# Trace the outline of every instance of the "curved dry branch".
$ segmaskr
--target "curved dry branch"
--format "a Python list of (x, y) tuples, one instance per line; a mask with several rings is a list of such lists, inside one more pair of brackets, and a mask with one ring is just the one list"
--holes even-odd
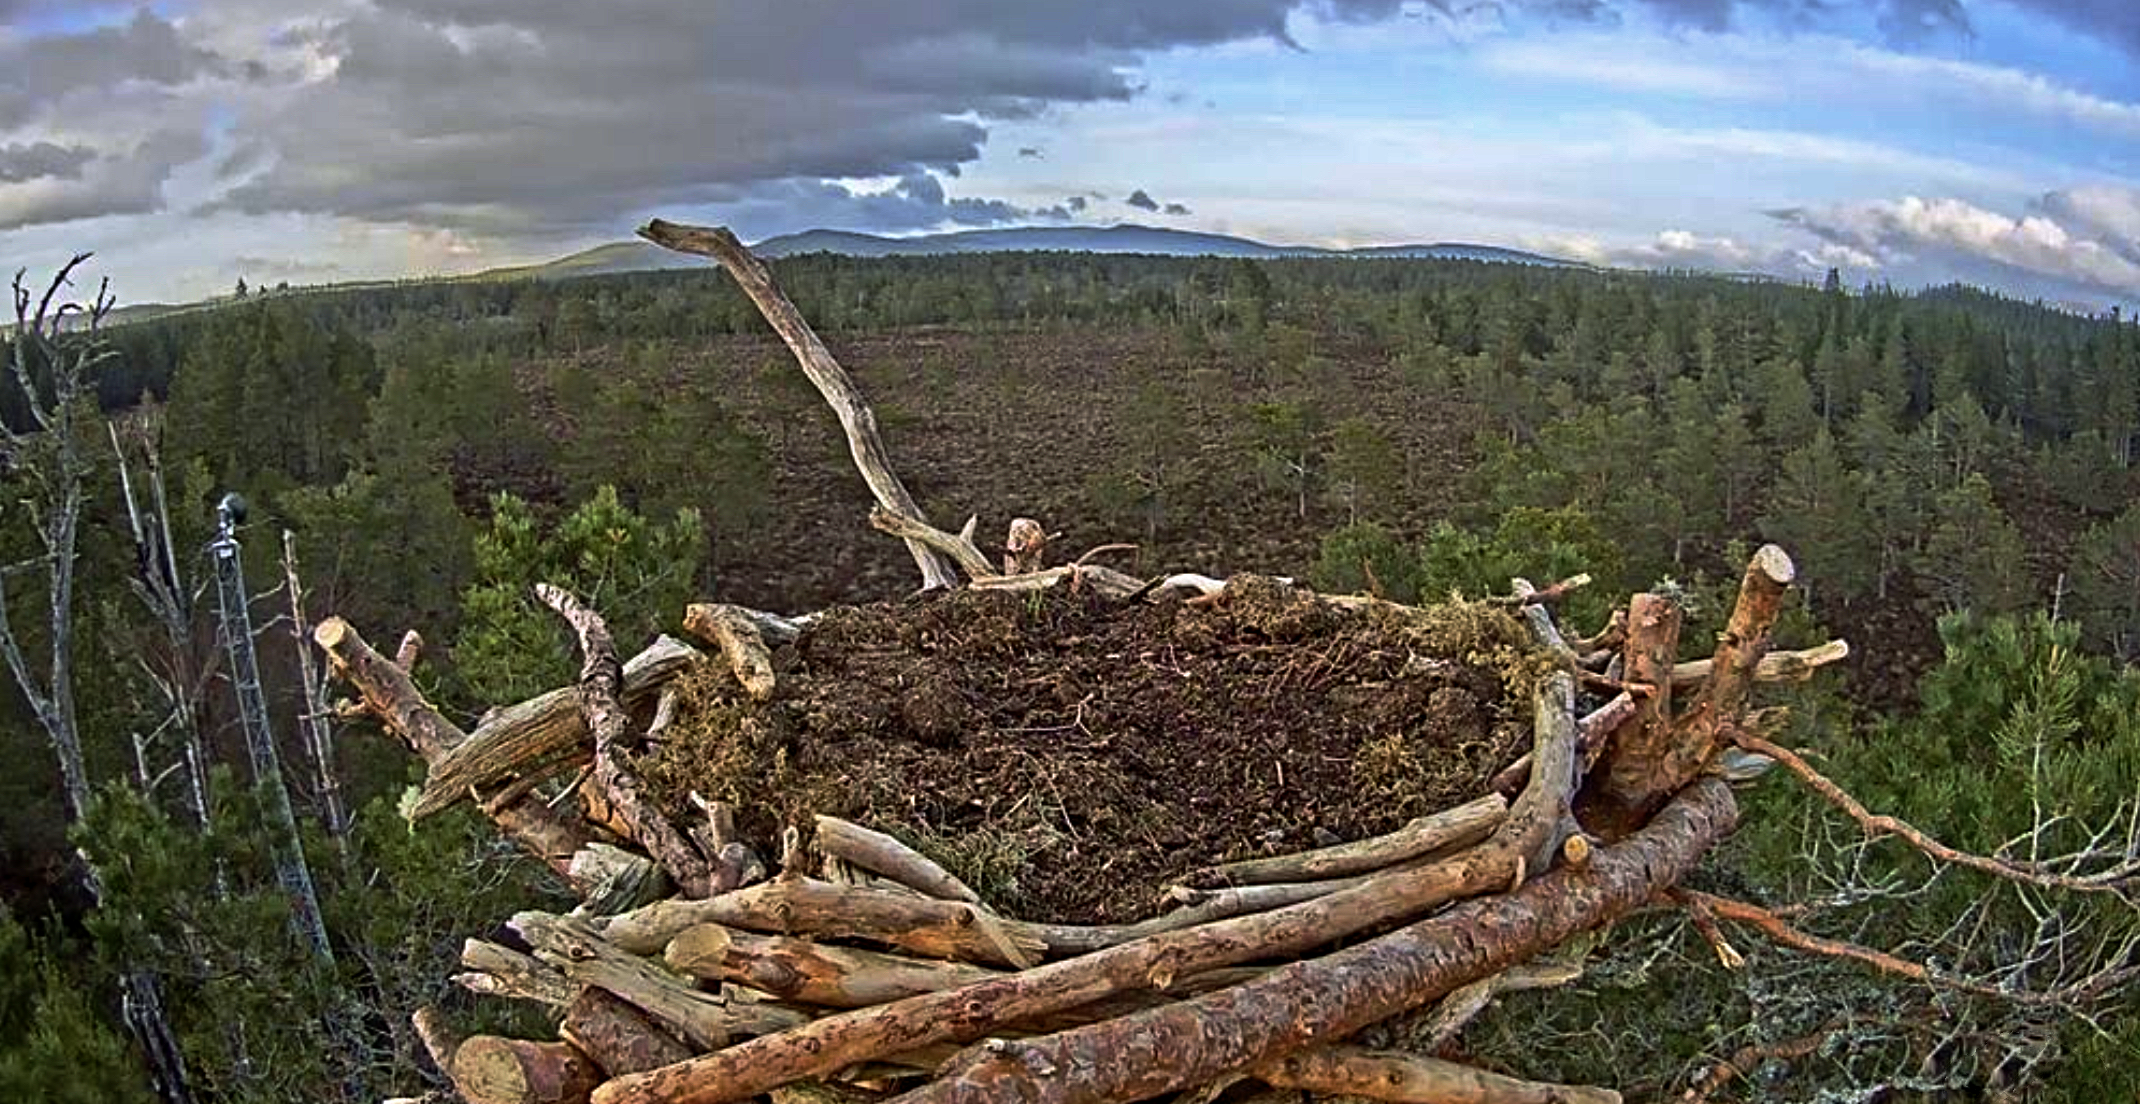
[(1531, 1082), (1435, 1058), (1398, 1052), (1379, 1052), (1351, 1046), (1329, 1046), (1309, 1049), (1256, 1067), (1253, 1076), (1275, 1087), (1303, 1090), (1325, 1096), (1366, 1098), (1400, 1104), (1621, 1104), (1621, 1094), (1610, 1089)]
[[(639, 236), (663, 248), (715, 258), (729, 273), (796, 357), (798, 364), (839, 418), (857, 468), (881, 507), (893, 514), (925, 525), (926, 517), (891, 466), (890, 456), (879, 435), (875, 414), (854, 383), (775, 282), (770, 271), (725, 227), (711, 228), (671, 223), (656, 218), (639, 229)], [(958, 581), (952, 560), (923, 541), (909, 538), (905, 541), (922, 575), (924, 588), (955, 587)]]

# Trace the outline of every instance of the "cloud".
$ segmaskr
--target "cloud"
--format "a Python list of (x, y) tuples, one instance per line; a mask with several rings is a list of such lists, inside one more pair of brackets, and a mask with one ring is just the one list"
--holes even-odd
[(1190, 208), (1178, 202), (1171, 202), (1164, 205), (1164, 213), (1171, 216), (1185, 216), (1191, 214)]
[(177, 27), (144, 7), (127, 24), (38, 37), (18, 37), (0, 41), (0, 126), (15, 127), (46, 114), (60, 99), (76, 91), (106, 89), (130, 83), (166, 87), (182, 85), (199, 77), (236, 72), (227, 59), (182, 40)]
[(1071, 212), (1083, 213), (1087, 208), (1089, 200), (1083, 195), (1074, 195), (1067, 198), (1061, 205)]
[(2049, 192), (2038, 200), (2037, 207), (2050, 217), (2077, 233), (2093, 237), (2129, 260), (2140, 261), (2140, 188), (2112, 185), (2095, 185)]
[(1044, 159), (1044, 153), (1040, 148), (1031, 146), (1024, 146), (1017, 149), (1017, 155), (1023, 159)]
[(1142, 210), (1156, 212), (1160, 210), (1160, 205), (1144, 190), (1140, 188), (1133, 191), (1129, 197), (1124, 201), (1128, 206)]
[[(1906, 196), (1898, 200), (1843, 204), (1820, 208), (1790, 208), (1771, 212), (1772, 218), (1829, 242), (1879, 258), (1884, 263), (1931, 262), (1979, 279), (1987, 272), (2013, 274), (2127, 298), (2140, 293), (2140, 263), (2131, 254), (2131, 240), (2116, 244), (2095, 236), (2109, 227), (2079, 223), (2072, 229), (2050, 214), (2005, 215), (1959, 199)], [(2105, 223), (2125, 218), (2115, 198), (2092, 192), (2079, 203)], [(2052, 193), (2067, 210), (2075, 210), (2073, 193)]]
[(0, 145), (0, 184), (20, 183), (41, 178), (79, 179), (84, 166), (96, 157), (95, 151), (86, 146), (76, 145), (61, 146), (48, 140), (33, 143)]
[[(237, 130), (258, 146), (260, 160), (224, 202), (245, 214), (292, 211), (467, 227), (496, 236), (617, 226), (657, 209), (736, 202), (782, 181), (903, 179), (950, 176), (980, 157), (994, 122), (1036, 117), (1053, 106), (1125, 101), (1138, 92), (1135, 70), (1145, 52), (1284, 37), (1287, 17), (1301, 0), (1225, 0), (1221, 3), (1153, 4), (1145, 0), (1090, 0), (1076, 4), (917, 0), (845, 8), (837, 20), (824, 20), (814, 5), (708, 4), (698, 0), (639, 0), (628, 20), (582, 0), (378, 0), (322, 19), (288, 19), (281, 38), (304, 77), (276, 95), (252, 97), (241, 110)], [(1388, 15), (1391, 0), (1314, 0), (1317, 14), (1346, 21)]]
[[(205, 155), (208, 143), (198, 130), (180, 129), (151, 135), (126, 151), (89, 154), (86, 149), (53, 147), (58, 154), (36, 152), (38, 147), (29, 147), (28, 164), (14, 164), (12, 168), (60, 168), (66, 171), (10, 176), (0, 171), (0, 232), (32, 225), (119, 214), (137, 214), (164, 208), (164, 185), (174, 168)], [(16, 146), (0, 151), (0, 161), (4, 161)]]
[(2009, 0), (2022, 7), (2042, 14), (2078, 32), (2098, 39), (2129, 53), (2140, 54), (2140, 7), (2127, 0)]

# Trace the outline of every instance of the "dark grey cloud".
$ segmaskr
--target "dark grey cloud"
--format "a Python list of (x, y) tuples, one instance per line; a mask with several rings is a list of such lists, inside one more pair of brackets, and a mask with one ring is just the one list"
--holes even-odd
[(1190, 208), (1178, 202), (1169, 202), (1164, 207), (1164, 213), (1171, 216), (1185, 216), (1191, 214)]
[(1070, 212), (1082, 213), (1087, 209), (1088, 201), (1084, 195), (1074, 195), (1067, 198), (1062, 205)]
[(2075, 31), (2101, 40), (2131, 54), (2140, 55), (2140, 5), (2130, 0), (2011, 0), (2022, 7), (2041, 14)]
[(917, 173), (882, 191), (860, 190), (826, 180), (784, 179), (721, 192), (709, 197), (739, 224), (750, 226), (754, 235), (768, 235), (821, 227), (862, 227), (885, 232), (928, 230), (951, 226), (992, 226), (1050, 216), (1053, 209), (1034, 211), (997, 200), (947, 196), (940, 181), (928, 173)]
[[(626, 225), (654, 209), (734, 202), (782, 181), (950, 176), (980, 156), (993, 122), (1033, 117), (1051, 106), (1125, 100), (1136, 94), (1135, 69), (1145, 51), (1283, 36), (1286, 18), (1303, 0), (1008, 2), (1001, 0), (919, 0), (847, 6), (829, 20), (818, 5), (754, 1), (632, 0), (628, 12), (582, 0), (378, 0), (320, 21), (290, 23), (283, 40), (318, 55), (317, 75), (275, 97), (256, 97), (239, 120), (239, 132), (259, 148), (230, 166), (243, 176), (223, 205), (250, 213), (300, 211), (518, 235)], [(849, 209), (910, 220), (918, 203), (962, 220), (994, 218), (997, 209), (928, 203), (916, 193), (894, 203), (851, 192)], [(1397, 0), (1313, 0), (1317, 12), (1343, 20), (1393, 14)]]
[(94, 28), (83, 32), (14, 38), (0, 45), (0, 126), (15, 127), (38, 117), (65, 95), (82, 89), (102, 89), (133, 81), (155, 86), (178, 86), (204, 75), (223, 75), (234, 71), (225, 58), (182, 40), (177, 27), (144, 7), (125, 25)]
[[(164, 208), (164, 184), (175, 167), (200, 158), (207, 152), (207, 141), (198, 130), (179, 129), (153, 134), (125, 151), (99, 153), (79, 161), (71, 174), (43, 174), (22, 180), (0, 183), (0, 232), (31, 225), (120, 214), (139, 214)], [(68, 152), (64, 157), (74, 159), (79, 154)]]
[[(1883, 34), (1899, 44), (1913, 44), (1944, 35), (1969, 35), (1973, 31), (1963, 0), (1751, 0), (1426, 0), (1428, 9), (1453, 20), (1483, 13), (1521, 12), (1552, 23), (1619, 25), (1632, 15), (1646, 15), (1676, 26), (1711, 32), (1727, 31), (1741, 25), (1749, 16), (1758, 16), (1790, 26), (1816, 28), (1835, 24), (1838, 16), (1870, 11)], [(2052, 7), (2095, 6), (2084, 0), (2016, 0), (2021, 3)], [(2100, 0), (2100, 6), (2119, 5), (2126, 0)]]
[(44, 178), (79, 179), (84, 166), (96, 157), (95, 151), (86, 146), (76, 145), (63, 146), (48, 140), (33, 143), (0, 145), (0, 183), (17, 183)]
[(1156, 201), (1144, 190), (1140, 188), (1133, 191), (1128, 198), (1124, 201), (1128, 206), (1142, 210), (1156, 212), (1160, 210), (1160, 204)]
[(1020, 158), (1033, 159), (1044, 159), (1044, 153), (1039, 147), (1026, 146), (1018, 148), (1017, 153)]

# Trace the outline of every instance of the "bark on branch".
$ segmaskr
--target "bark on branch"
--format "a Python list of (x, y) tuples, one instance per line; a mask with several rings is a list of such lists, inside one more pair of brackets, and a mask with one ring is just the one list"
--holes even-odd
[(596, 765), (593, 781), (607, 797), (612, 810), (628, 832), (659, 863), (683, 894), (702, 897), (709, 892), (710, 870), (708, 862), (670, 821), (641, 794), (639, 781), (622, 760), (622, 745), (629, 722), (618, 695), (624, 678), (610, 634), (601, 616), (569, 592), (544, 582), (534, 586), (537, 597), (567, 621), (577, 634), (584, 658), (579, 684), (581, 715), (594, 740)]
[(1401, 1104), (1621, 1104), (1621, 1094), (1610, 1089), (1531, 1082), (1433, 1058), (1398, 1052), (1378, 1052), (1350, 1046), (1330, 1046), (1310, 1049), (1255, 1067), (1255, 1077), (1275, 1087), (1303, 1090), (1325, 1096), (1361, 1097)]

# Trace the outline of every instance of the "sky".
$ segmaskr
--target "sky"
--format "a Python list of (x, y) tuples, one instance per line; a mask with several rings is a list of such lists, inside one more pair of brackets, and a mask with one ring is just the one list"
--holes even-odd
[(1014, 224), (1147, 224), (1333, 246), (1453, 241), (1509, 246), (1614, 266), (1709, 269), (1916, 286), (1960, 280), (2091, 310), (2140, 302), (2140, 0), (309, 0), (0, 0), (0, 263), (38, 273), (88, 249), (123, 302), (178, 301), (227, 292), (237, 281), (302, 284), (464, 272), (545, 259), (626, 236), (648, 217), (729, 225), (747, 240), (816, 227), (895, 234)]

